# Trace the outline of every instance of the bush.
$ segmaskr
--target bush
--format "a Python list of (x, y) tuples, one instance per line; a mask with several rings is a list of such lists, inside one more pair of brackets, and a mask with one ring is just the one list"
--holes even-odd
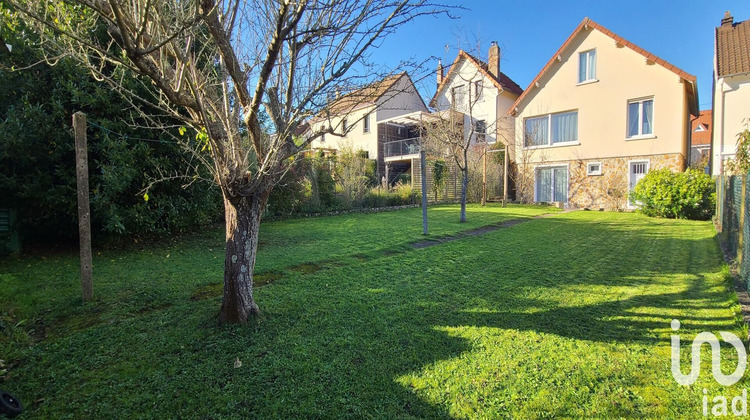
[(631, 200), (638, 203), (642, 213), (652, 217), (679, 218), (687, 219), (704, 220), (710, 219), (713, 214), (716, 199), (714, 182), (710, 176), (694, 169), (690, 169), (682, 173), (675, 173), (667, 169), (650, 171), (635, 187), (630, 195)]

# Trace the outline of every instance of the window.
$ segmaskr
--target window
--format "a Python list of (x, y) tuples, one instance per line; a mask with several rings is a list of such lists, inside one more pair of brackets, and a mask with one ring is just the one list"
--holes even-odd
[(705, 127), (701, 124), (699, 124), (694, 131), (695, 132), (701, 132), (706, 131)]
[(462, 86), (457, 86), (452, 88), (451, 93), (452, 104), (454, 108), (462, 107), (465, 102), (465, 85), (460, 85)]
[(346, 118), (345, 117), (342, 121), (342, 133), (345, 134), (346, 134), (349, 127), (348, 126), (348, 122)]
[(566, 166), (560, 167), (551, 167), (537, 168), (536, 173), (536, 202), (559, 202), (566, 203), (568, 191), (568, 171)]
[(575, 142), (578, 140), (577, 133), (577, 111), (553, 114), (525, 119), (525, 146), (548, 146), (560, 143)]
[(630, 138), (642, 136), (649, 136), (653, 135), (653, 98), (649, 99), (645, 99), (628, 102), (628, 120), (627, 137)]
[(322, 133), (320, 140), (322, 144), (323, 143), (325, 142), (325, 133)]
[(579, 53), (579, 75), (578, 82), (581, 83), (589, 81), (596, 81), (596, 50), (592, 50), (588, 51)]
[(601, 163), (599, 162), (591, 162), (587, 164), (587, 175), (602, 175), (602, 170)]
[(474, 96), (477, 101), (482, 99), (483, 87), (482, 81), (480, 80), (475, 82), (474, 83)]
[(474, 129), (476, 136), (476, 141), (478, 142), (482, 142), (486, 141), (486, 121), (484, 120), (476, 120), (475, 123)]
[(370, 114), (367, 114), (364, 116), (363, 133), (369, 133), (370, 131)]

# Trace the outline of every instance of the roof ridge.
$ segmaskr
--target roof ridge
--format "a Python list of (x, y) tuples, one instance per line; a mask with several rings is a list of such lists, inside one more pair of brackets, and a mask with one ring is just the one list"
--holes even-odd
[(511, 115), (517, 107), (527, 95), (531, 89), (551, 68), (555, 64), (557, 57), (561, 55), (578, 35), (589, 26), (608, 36), (617, 42), (661, 66), (695, 85), (697, 78), (674, 65), (618, 35), (588, 17), (584, 18), (553, 55), (547, 63), (513, 104), (508, 112)]

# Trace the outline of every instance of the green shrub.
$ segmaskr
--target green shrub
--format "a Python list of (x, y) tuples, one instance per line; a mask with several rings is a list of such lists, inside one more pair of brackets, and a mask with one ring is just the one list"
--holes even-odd
[(698, 170), (690, 169), (682, 173), (675, 173), (667, 169), (650, 171), (635, 187), (630, 195), (631, 200), (639, 204), (641, 213), (653, 217), (677, 218), (703, 220), (710, 219), (713, 214), (715, 203), (715, 184), (710, 176)]

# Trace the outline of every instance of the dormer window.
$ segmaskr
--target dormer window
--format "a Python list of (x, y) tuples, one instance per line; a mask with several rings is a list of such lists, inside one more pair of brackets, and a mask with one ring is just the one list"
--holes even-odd
[(579, 53), (579, 74), (578, 83), (583, 83), (587, 82), (596, 81), (596, 49)]

